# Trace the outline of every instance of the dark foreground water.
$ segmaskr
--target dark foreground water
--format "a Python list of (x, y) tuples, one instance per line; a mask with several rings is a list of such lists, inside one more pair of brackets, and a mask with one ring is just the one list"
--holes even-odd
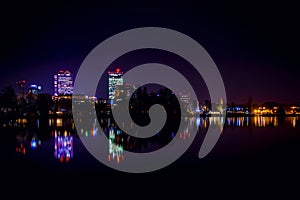
[[(27, 198), (65, 197), (69, 198), (84, 195), (83, 199), (107, 199), (103, 196), (120, 199), (127, 198), (136, 198), (140, 199), (146, 197), (160, 198), (162, 194), (177, 197), (181, 196), (185, 199), (190, 198), (203, 198), (208, 195), (212, 196), (219, 195), (224, 198), (234, 196), (240, 199), (251, 197), (259, 198), (263, 197), (270, 198), (277, 197), (285, 199), (292, 196), (299, 198), (300, 178), (300, 116), (282, 118), (272, 117), (257, 117), (247, 118), (242, 117), (234, 118), (192, 118), (186, 119), (188, 127), (180, 132), (182, 140), (188, 140), (190, 136), (189, 130), (199, 127), (199, 131), (191, 147), (176, 161), (165, 168), (154, 172), (142, 174), (132, 174), (117, 171), (106, 166), (95, 159), (85, 148), (79, 139), (78, 134), (83, 134), (87, 137), (96, 137), (99, 131), (94, 129), (75, 132), (72, 120), (68, 119), (50, 119), (47, 128), (41, 128), (38, 121), (30, 122), (23, 120), (11, 121), (3, 125), (1, 132), (0, 152), (1, 158), (1, 194), (7, 194), (12, 198), (16, 196)], [(122, 150), (132, 148), (139, 151), (157, 145), (159, 140), (155, 139), (149, 143), (141, 145), (133, 142), (124, 142), (119, 139), (123, 134), (112, 128), (108, 121), (106, 129), (108, 137), (113, 137), (112, 145), (108, 151), (108, 159), (112, 162), (117, 162), (121, 164), (122, 160), (126, 159), (126, 154)], [(215, 148), (203, 159), (198, 159), (198, 152), (208, 126), (216, 124), (225, 119), (225, 127)], [(142, 192), (142, 197), (138, 192)]]

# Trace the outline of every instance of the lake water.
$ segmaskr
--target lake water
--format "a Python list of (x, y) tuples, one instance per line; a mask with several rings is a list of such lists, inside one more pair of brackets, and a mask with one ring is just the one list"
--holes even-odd
[[(255, 116), (256, 117), (234, 117), (222, 118), (218, 117), (202, 118), (186, 118), (186, 127), (179, 131), (181, 141), (189, 140), (191, 136), (190, 130), (198, 128), (198, 132), (194, 141), (188, 150), (175, 162), (163, 169), (150, 173), (136, 175), (119, 172), (104, 165), (95, 159), (82, 144), (78, 134), (82, 134), (89, 138), (97, 137), (99, 130), (95, 129), (75, 131), (75, 127), (72, 119), (49, 119), (46, 127), (41, 127), (40, 122), (35, 120), (31, 121), (21, 119), (3, 124), (1, 130), (2, 138), (0, 148), (3, 171), (3, 176), (11, 187), (16, 187), (21, 184), (33, 184), (33, 187), (38, 187), (39, 183), (44, 184), (61, 179), (62, 183), (75, 188), (79, 180), (86, 184), (92, 184), (89, 182), (99, 180), (99, 185), (112, 184), (111, 187), (124, 187), (125, 182), (135, 183), (143, 182), (150, 187), (150, 181), (157, 181), (157, 187), (175, 188), (169, 184), (176, 184), (182, 192), (189, 189), (194, 181), (199, 182), (199, 187), (213, 187), (222, 188), (220, 184), (227, 188), (231, 188), (226, 182), (233, 181), (232, 189), (244, 190), (243, 185), (249, 187), (253, 181), (255, 186), (259, 189), (266, 187), (276, 189), (276, 187), (293, 189), (294, 185), (289, 183), (296, 180), (299, 184), (300, 156), (300, 116), (293, 116), (284, 118)], [(111, 162), (122, 163), (126, 158), (126, 150), (141, 152), (154, 151), (164, 145), (174, 137), (172, 130), (165, 138), (165, 142), (161, 144), (159, 136), (149, 141), (130, 141), (120, 130), (116, 128), (106, 119), (101, 123), (111, 143), (107, 152), (107, 159)], [(203, 159), (198, 159), (198, 153), (208, 127), (219, 124), (224, 119), (225, 125), (221, 136), (213, 150)], [(142, 188), (139, 184), (134, 187)]]

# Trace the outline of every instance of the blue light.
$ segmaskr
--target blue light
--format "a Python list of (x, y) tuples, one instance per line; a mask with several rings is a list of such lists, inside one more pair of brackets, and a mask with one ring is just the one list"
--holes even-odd
[(95, 137), (97, 134), (98, 128), (94, 128), (93, 131)]
[(200, 126), (201, 122), (199, 117), (197, 117), (196, 120), (196, 125), (199, 126)]
[(34, 138), (31, 142), (31, 146), (34, 150), (37, 146), (37, 144), (35, 139)]

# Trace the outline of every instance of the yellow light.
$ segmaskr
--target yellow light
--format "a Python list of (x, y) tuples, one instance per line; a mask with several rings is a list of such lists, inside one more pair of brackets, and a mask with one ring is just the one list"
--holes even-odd
[(58, 126), (62, 126), (62, 119), (58, 118), (57, 117), (56, 124)]

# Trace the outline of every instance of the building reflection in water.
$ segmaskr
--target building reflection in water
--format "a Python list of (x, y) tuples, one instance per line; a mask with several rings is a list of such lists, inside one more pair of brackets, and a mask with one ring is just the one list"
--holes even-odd
[(201, 116), (199, 120), (198, 118), (196, 121), (196, 123), (199, 128), (204, 127), (202, 128), (206, 129), (211, 126), (212, 127), (217, 128), (222, 130), (223, 129), (223, 125), (225, 121), (225, 117), (215, 116), (210, 116), (212, 117), (208, 117), (202, 118)]
[(114, 128), (111, 127), (109, 131), (109, 148), (108, 161), (115, 160), (116, 160), (117, 163), (120, 163), (120, 160), (124, 160), (123, 149), (123, 138), (120, 138), (121, 131), (118, 128), (115, 132)]
[(24, 130), (26, 131), (20, 131), (20, 133), (16, 135), (16, 152), (25, 155), (30, 148), (33, 150), (34, 150), (40, 147), (42, 143), (38, 136), (38, 134), (34, 131)]
[[(189, 139), (191, 135), (190, 134), (188, 126), (187, 128), (180, 132), (179, 135), (180, 133), (179, 138), (184, 140)], [(171, 133), (174, 134), (174, 132)]]
[(72, 136), (66, 131), (65, 130), (63, 135), (60, 134), (60, 131), (55, 130), (54, 139), (54, 156), (61, 162), (69, 162), (72, 157), (73, 159), (73, 136)]
[(294, 129), (295, 127), (296, 129), (296, 123), (298, 120), (298, 116), (296, 117), (291, 118), (291, 123)]
[(23, 142), (21, 142), (17, 144), (16, 148), (16, 152), (18, 153), (22, 153), (24, 156), (26, 153), (26, 149)]
[(227, 117), (226, 124), (226, 126), (239, 127), (277, 127), (284, 124), (290, 126), (290, 125), (294, 128), (295, 128), (298, 120), (298, 116), (289, 117), (269, 116), (255, 116), (253, 117)]
[[(102, 129), (108, 139), (108, 160), (110, 161), (119, 163), (126, 158), (126, 151), (135, 152), (150, 152), (161, 148), (167, 144), (167, 142), (174, 139), (177, 131), (170, 128), (165, 131), (166, 137), (162, 139), (163, 133), (158, 134), (150, 139), (142, 139), (133, 137), (121, 131), (117, 125), (110, 118), (103, 118), (99, 120), (100, 128), (96, 128), (96, 120), (91, 121), (91, 127), (87, 130), (75, 130), (74, 122), (72, 119), (58, 118), (56, 119), (49, 119), (49, 132), (44, 130), (27, 128), (29, 122), (25, 119), (20, 119), (10, 120), (2, 126), (11, 126), (20, 129), (20, 131), (16, 136), (16, 144), (13, 144), (15, 148), (16, 153), (24, 155), (30, 154), (31, 151), (39, 151), (40, 147), (49, 136), (54, 140), (54, 156), (61, 162), (69, 162), (73, 157), (73, 138), (80, 134), (86, 137), (96, 137), (100, 134)], [(191, 138), (191, 133), (195, 129), (206, 129), (211, 126), (219, 127), (225, 121), (225, 127), (249, 127), (247, 128), (256, 127), (266, 128), (269, 127), (278, 127), (282, 126), (296, 128), (299, 126), (299, 116), (290, 116), (286, 117), (272, 116), (218, 117), (219, 116), (207, 117), (203, 118), (199, 116), (195, 117), (185, 117), (183, 126), (178, 130), (179, 140), (184, 141)], [(66, 131), (59, 129), (66, 129)]]
[(34, 149), (38, 148), (41, 144), (41, 140), (37, 139), (37, 137), (33, 136), (35, 137), (32, 137), (30, 144), (31, 148)]
[[(179, 139), (182, 140), (190, 139), (191, 136), (190, 131), (192, 127), (196, 127), (200, 125), (201, 123), (200, 117), (196, 118), (195, 117), (187, 118), (187, 116), (184, 120), (185, 127), (184, 125), (183, 128), (179, 130)], [(176, 137), (175, 136), (175, 132), (173, 130), (171, 133), (172, 138)]]
[(62, 125), (62, 119), (61, 118), (57, 118), (56, 121), (56, 125), (57, 127), (61, 127)]

